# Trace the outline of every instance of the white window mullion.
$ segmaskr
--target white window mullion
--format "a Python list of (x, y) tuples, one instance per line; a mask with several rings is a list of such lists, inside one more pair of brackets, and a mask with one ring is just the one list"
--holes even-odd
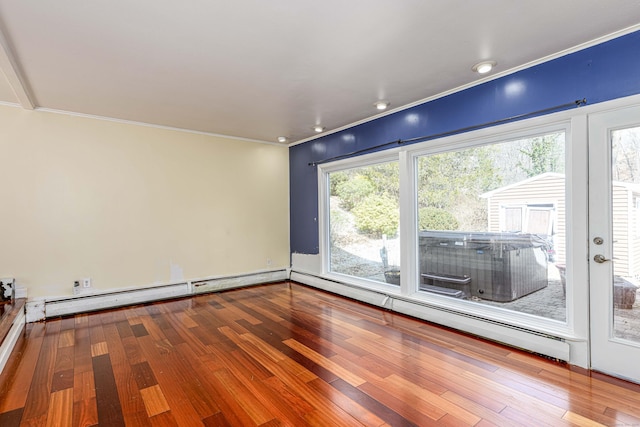
[(418, 275), (417, 246), (417, 215), (415, 158), (406, 151), (401, 151), (399, 155), (400, 179), (400, 229), (401, 276), (403, 279), (401, 282), (401, 294), (406, 295), (410, 295), (417, 292), (419, 279)]

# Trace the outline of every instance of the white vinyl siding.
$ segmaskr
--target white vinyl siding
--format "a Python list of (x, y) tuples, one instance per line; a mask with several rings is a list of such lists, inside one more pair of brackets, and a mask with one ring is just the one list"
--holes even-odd
[[(564, 175), (556, 173), (545, 173), (518, 183), (495, 190), (484, 196), (488, 198), (488, 231), (494, 232), (513, 231), (505, 228), (505, 208), (512, 208), (517, 206), (528, 207), (529, 211), (534, 210), (536, 205), (552, 205), (555, 210), (548, 213), (553, 217), (553, 229), (557, 263), (564, 264), (566, 259), (566, 232), (565, 215), (566, 211), (565, 196), (565, 180)], [(519, 231), (535, 233), (539, 230), (528, 230), (524, 229)], [(532, 224), (531, 219), (528, 224)]]

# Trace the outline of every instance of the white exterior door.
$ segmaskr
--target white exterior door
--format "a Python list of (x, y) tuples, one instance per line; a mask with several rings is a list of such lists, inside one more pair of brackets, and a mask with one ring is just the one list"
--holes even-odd
[(637, 289), (640, 273), (640, 106), (589, 115), (589, 232), (591, 363), (592, 369), (640, 382), (640, 298)]

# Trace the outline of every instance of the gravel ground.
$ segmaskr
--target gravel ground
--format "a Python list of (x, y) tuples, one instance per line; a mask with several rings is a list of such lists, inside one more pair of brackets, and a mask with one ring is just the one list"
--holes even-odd
[[(473, 300), (479, 303), (504, 308), (515, 311), (565, 321), (566, 317), (566, 303), (559, 275), (556, 268), (550, 265), (549, 272), (549, 285), (540, 290), (511, 302), (497, 302), (474, 298)], [(382, 246), (381, 240), (368, 245), (361, 243), (349, 246), (348, 250), (337, 248), (332, 249), (332, 270), (341, 273), (363, 278), (384, 282), (384, 270), (379, 251)], [(390, 245), (388, 240), (389, 252), (398, 247), (397, 241)], [(361, 254), (365, 257), (354, 256), (353, 253)], [(376, 252), (379, 261), (374, 260)]]

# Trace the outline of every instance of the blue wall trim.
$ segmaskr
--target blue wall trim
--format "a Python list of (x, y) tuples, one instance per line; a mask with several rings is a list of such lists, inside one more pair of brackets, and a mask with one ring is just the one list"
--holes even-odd
[(290, 171), (290, 246), (292, 253), (317, 254), (319, 250), (318, 233), (318, 215), (317, 168), (308, 164), (401, 139), (408, 139), (454, 131), (460, 129), (509, 118), (586, 98), (589, 105), (640, 93), (640, 32), (635, 32), (594, 46), (411, 108), (311, 141), (291, 147), (289, 151)]

